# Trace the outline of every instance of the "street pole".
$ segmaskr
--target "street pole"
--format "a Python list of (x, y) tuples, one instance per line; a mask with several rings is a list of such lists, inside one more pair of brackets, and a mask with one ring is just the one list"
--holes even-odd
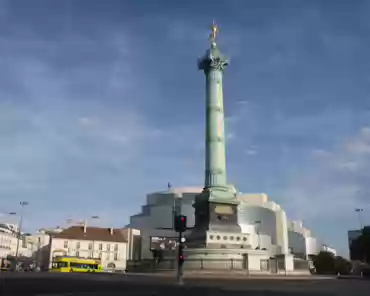
[(183, 248), (183, 233), (181, 232), (179, 232), (179, 239), (178, 256), (178, 260), (177, 277), (177, 281), (179, 285), (183, 285)]
[(28, 205), (28, 202), (24, 201), (22, 201), (20, 202), (21, 208), (20, 215), (20, 219), (18, 227), (17, 240), (16, 250), (15, 254), (15, 258), (16, 268), (18, 263), (19, 257), (18, 255), (19, 251), (19, 244), (21, 236), (22, 225), (23, 219), (23, 213), (24, 207)]
[[(94, 255), (95, 247), (94, 249), (95, 242), (93, 239), (92, 244), (92, 259), (94, 259)], [(96, 215), (94, 216), (92, 216), (91, 219), (99, 219), (100, 217)]]

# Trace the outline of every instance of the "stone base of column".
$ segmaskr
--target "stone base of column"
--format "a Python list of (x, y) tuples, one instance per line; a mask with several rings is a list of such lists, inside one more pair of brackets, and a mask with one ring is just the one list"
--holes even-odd
[(213, 247), (226, 248), (238, 246), (244, 244), (240, 237), (241, 229), (238, 223), (238, 207), (239, 203), (236, 191), (233, 186), (225, 186), (223, 187), (217, 187), (205, 188), (202, 193), (195, 198), (194, 209), (195, 207), (195, 226), (191, 233), (187, 238), (187, 245), (195, 247)]

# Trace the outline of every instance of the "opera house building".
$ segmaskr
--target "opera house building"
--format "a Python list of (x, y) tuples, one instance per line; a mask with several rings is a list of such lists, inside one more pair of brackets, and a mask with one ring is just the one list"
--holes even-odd
[[(286, 214), (280, 205), (270, 200), (266, 194), (247, 194), (239, 193), (237, 198), (241, 201), (238, 207), (238, 223), (241, 229), (240, 237), (220, 236), (214, 239), (223, 240), (234, 240), (240, 242), (243, 249), (249, 249), (253, 253), (256, 249), (268, 254), (268, 257), (275, 257), (281, 254), (290, 254), (308, 263), (311, 255), (317, 254), (326, 247), (313, 236), (309, 229), (305, 228), (301, 221), (288, 221)], [(187, 216), (188, 226), (190, 228), (194, 226), (194, 210), (193, 205), (195, 196), (202, 192), (202, 188), (175, 188), (165, 191), (148, 194), (146, 204), (142, 206), (141, 213), (135, 215), (130, 217), (130, 227), (140, 229), (142, 237), (142, 252), (141, 256), (144, 260), (153, 258), (153, 251), (160, 250), (166, 251), (167, 255), (173, 254), (175, 257), (176, 235), (173, 229), (173, 214), (182, 214)]]

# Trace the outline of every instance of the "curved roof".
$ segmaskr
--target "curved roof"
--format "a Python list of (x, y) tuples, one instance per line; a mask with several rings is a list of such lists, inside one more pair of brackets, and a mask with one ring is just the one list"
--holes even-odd
[(191, 193), (198, 194), (202, 192), (203, 188), (204, 187), (176, 187), (178, 188), (173, 188), (166, 190), (149, 193), (148, 195), (163, 194), (178, 194)]

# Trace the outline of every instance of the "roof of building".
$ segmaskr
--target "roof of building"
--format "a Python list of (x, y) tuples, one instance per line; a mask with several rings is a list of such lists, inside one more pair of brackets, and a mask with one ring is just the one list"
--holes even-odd
[(111, 234), (111, 228), (90, 227), (86, 227), (86, 233), (84, 230), (84, 226), (72, 226), (66, 229), (59, 233), (53, 235), (53, 238), (67, 239), (84, 240), (94, 240), (98, 241), (117, 242), (128, 242), (127, 235), (127, 231), (124, 229), (113, 229)]
[(180, 194), (193, 193), (197, 194), (202, 192), (203, 188), (204, 187), (171, 187), (171, 188), (166, 190), (153, 192), (146, 194), (148, 195), (167, 194)]

